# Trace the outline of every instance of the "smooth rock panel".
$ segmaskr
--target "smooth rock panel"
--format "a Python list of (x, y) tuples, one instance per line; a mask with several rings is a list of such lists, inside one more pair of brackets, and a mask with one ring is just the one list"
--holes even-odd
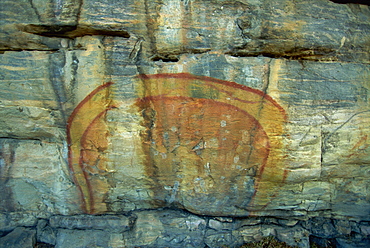
[[(66, 101), (65, 92), (62, 91), (63, 86), (54, 82), (55, 75), (54, 70), (53, 63), (49, 63), (54, 59), (53, 54), (46, 52), (6, 52), (0, 55), (2, 69), (0, 73), (1, 81), (0, 87), (1, 89), (1, 102), (0, 106), (1, 116), (1, 137), (32, 139), (45, 139), (53, 141), (59, 140), (64, 135), (65, 117), (66, 113), (64, 112)], [(21, 125), (14, 125), (14, 123), (24, 123)]]
[(77, 230), (59, 229), (57, 235), (55, 248), (72, 247), (81, 248), (86, 247), (108, 247), (110, 239), (110, 234), (100, 230)]
[(28, 140), (1, 139), (1, 152), (3, 156), (1, 171), (1, 186), (4, 190), (6, 198), (2, 198), (1, 207), (2, 211), (26, 212), (32, 214), (32, 213), (39, 217), (49, 217), (51, 213), (58, 212), (62, 214), (77, 211), (76, 190), (69, 176), (66, 161), (66, 150), (62, 144), (50, 143)]
[(130, 232), (123, 233), (123, 242), (131, 247), (138, 246), (147, 246), (164, 247), (168, 246), (175, 247), (200, 247), (204, 246), (203, 238), (206, 227), (206, 221), (202, 218), (177, 211), (166, 210), (168, 211), (160, 211), (156, 212), (150, 211), (144, 211), (136, 213), (137, 218), (135, 224), (137, 227)]

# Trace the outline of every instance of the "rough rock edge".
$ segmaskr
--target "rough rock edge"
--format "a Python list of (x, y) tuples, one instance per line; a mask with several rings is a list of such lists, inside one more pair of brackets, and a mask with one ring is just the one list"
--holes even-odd
[[(147, 210), (130, 212), (119, 216), (111, 215), (102, 215), (96, 216), (90, 215), (58, 216), (52, 216), (48, 219), (39, 219), (37, 226), (17, 227), (12, 230), (1, 230), (0, 244), (9, 239), (10, 235), (14, 235), (13, 231), (20, 228), (32, 232), (37, 243), (59, 247), (65, 239), (73, 239), (72, 234), (76, 232), (84, 231), (104, 237), (112, 235), (122, 235), (122, 242), (126, 243), (127, 247), (136, 247), (144, 244), (131, 244), (126, 242), (145, 233), (143, 237), (152, 238), (151, 242), (145, 243), (145, 247), (176, 247), (187, 244), (192, 240), (193, 243), (202, 244), (206, 247), (239, 247), (245, 243), (258, 242), (267, 237), (272, 236), (290, 246), (310, 247), (310, 243), (315, 243), (320, 246), (335, 245), (351, 245), (355, 247), (367, 247), (370, 243), (370, 222), (346, 220), (340, 220), (322, 217), (314, 217), (306, 220), (292, 219), (281, 219), (270, 217), (251, 217), (241, 218), (198, 216), (182, 210), (163, 209), (159, 210)], [(149, 216), (162, 225), (149, 228), (142, 222), (138, 223), (136, 219), (141, 218), (150, 223)], [(126, 221), (128, 225), (123, 228), (114, 228)], [(87, 225), (79, 226), (79, 222), (86, 220), (89, 219)], [(183, 235), (183, 239), (174, 240), (170, 237), (177, 237)], [(91, 242), (90, 238), (86, 236), (86, 242)], [(106, 244), (113, 248), (112, 244)], [(58, 236), (60, 232), (64, 234)], [(70, 226), (66, 226), (69, 222)]]

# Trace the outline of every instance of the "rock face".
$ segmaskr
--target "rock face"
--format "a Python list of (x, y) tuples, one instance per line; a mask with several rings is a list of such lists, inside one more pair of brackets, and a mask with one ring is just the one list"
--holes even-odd
[(139, 0), (119, 1), (61, 0), (36, 1), (14, 0), (3, 2), (0, 11), (1, 28), (0, 33), (0, 136), (0, 244), (8, 248), (16, 238), (31, 247), (36, 241), (62, 247), (128, 247), (235, 247), (271, 235), (291, 245), (307, 247), (311, 241), (325, 247), (330, 242), (340, 247), (368, 247), (370, 242), (370, 142), (369, 138), (370, 122), (369, 93), (370, 69), (370, 8), (363, 4), (340, 4), (327, 0), (303, 1), (257, 1), (175, 0), (153, 1)]

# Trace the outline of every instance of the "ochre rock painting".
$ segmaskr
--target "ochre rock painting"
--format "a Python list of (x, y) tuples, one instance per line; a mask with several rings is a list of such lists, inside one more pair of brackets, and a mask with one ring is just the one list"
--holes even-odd
[[(173, 190), (178, 190), (179, 200), (188, 209), (196, 211), (198, 201), (206, 201), (211, 202), (215, 197), (219, 203), (223, 199), (227, 199), (225, 203), (251, 211), (265, 208), (277, 192), (279, 187), (286, 177), (286, 171), (284, 170), (282, 149), (283, 145), (282, 138), (286, 116), (285, 112), (281, 106), (269, 96), (261, 91), (231, 82), (183, 73), (181, 74), (168, 74), (140, 75), (143, 83), (142, 96), (138, 102), (143, 114), (145, 130), (142, 134), (143, 150), (147, 158), (145, 162), (148, 175), (157, 185), (155, 195), (161, 200), (165, 197), (166, 192), (162, 189), (169, 185), (173, 185)], [(252, 191), (246, 182), (253, 180)], [(171, 196), (170, 201), (174, 201), (175, 196)]]
[(108, 110), (114, 107), (109, 96), (110, 86), (113, 83), (106, 83), (93, 91), (82, 101), (77, 106), (69, 118), (67, 125), (68, 153), (69, 161), (69, 166), (75, 182), (79, 189), (81, 196), (81, 206), (83, 211), (87, 213), (95, 213), (97, 208), (101, 212), (107, 209), (102, 199), (97, 198), (100, 194), (95, 193), (100, 191), (105, 192), (108, 186), (99, 176), (104, 174), (106, 170), (105, 159), (104, 153), (108, 147), (107, 132), (107, 126), (104, 120), (105, 115)]
[[(274, 100), (264, 92), (231, 82), (184, 73), (170, 74), (140, 75), (139, 97), (136, 101), (137, 110), (141, 112), (143, 130), (140, 135), (146, 176), (150, 180), (156, 206), (164, 206), (168, 204), (174, 204), (196, 212), (197, 202), (214, 198), (224, 198), (235, 207), (248, 210), (252, 215), (254, 210), (263, 210), (276, 195), (287, 174), (283, 162), (283, 146), (284, 124), (287, 118), (284, 109)], [(96, 191), (108, 192), (108, 184), (104, 182), (105, 164), (104, 153), (109, 145), (107, 139), (107, 126), (104, 120), (105, 113), (114, 106), (109, 95), (110, 84), (105, 84), (94, 91), (77, 106), (68, 122), (69, 152), (70, 167), (81, 193), (83, 210), (89, 213), (105, 212), (106, 208), (101, 197), (97, 197)], [(172, 191), (169, 195), (168, 186), (172, 186)]]

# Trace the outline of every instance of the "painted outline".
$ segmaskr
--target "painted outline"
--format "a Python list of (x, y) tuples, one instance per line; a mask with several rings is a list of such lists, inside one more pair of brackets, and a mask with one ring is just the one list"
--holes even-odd
[[(283, 156), (280, 151), (283, 145), (282, 137), (284, 129), (284, 124), (287, 119), (285, 111), (274, 99), (262, 91), (228, 81), (202, 76), (197, 76), (186, 73), (170, 74), (139, 75), (138, 78), (142, 80), (144, 84), (139, 100), (148, 97), (190, 97), (187, 93), (191, 92), (190, 88), (192, 85), (201, 86), (206, 89), (212, 89), (219, 93), (218, 97), (214, 101), (221, 103), (230, 105), (247, 113), (251, 116), (261, 125), (263, 130), (268, 135), (270, 146), (269, 155), (259, 168), (256, 176), (255, 189), (255, 193), (247, 209), (252, 212), (264, 209), (276, 195), (277, 189), (285, 181), (288, 171), (284, 169), (284, 165), (282, 161)], [(84, 138), (95, 123), (102, 118), (104, 118), (107, 111), (115, 107), (109, 97), (110, 86), (114, 83), (110, 82), (100, 86), (94, 90), (80, 102), (69, 117), (67, 124), (68, 160), (71, 173), (74, 181), (80, 193), (81, 199), (81, 207), (84, 212), (91, 214), (95, 212), (95, 201), (92, 186), (89, 180), (89, 176), (83, 166), (84, 159), (82, 155)], [(164, 80), (162, 85), (159, 80)]]
[(165, 73), (163, 74), (139, 75), (138, 77), (143, 81), (142, 98), (158, 96), (159, 97), (173, 97), (184, 96), (188, 97), (187, 93), (191, 91), (190, 88), (194, 81), (198, 81), (196, 86), (215, 90), (220, 93), (218, 97), (215, 101), (232, 105), (248, 113), (258, 121), (268, 136), (271, 146), (269, 157), (264, 165), (260, 166), (256, 175), (255, 192), (250, 203), (247, 208), (235, 206), (250, 211), (252, 216), (254, 211), (260, 211), (266, 208), (274, 197), (276, 197), (278, 190), (287, 178), (288, 171), (284, 167), (283, 159), (284, 155), (280, 152), (283, 146), (284, 125), (288, 119), (285, 111), (273, 98), (262, 91), (232, 82), (204, 76), (198, 76), (187, 73)]
[(99, 119), (104, 118), (106, 111), (115, 107), (111, 102), (109, 98), (109, 87), (113, 84), (111, 81), (96, 88), (78, 104), (70, 116), (67, 122), (68, 159), (70, 172), (71, 172), (73, 179), (79, 191), (81, 199), (81, 207), (84, 212), (91, 214), (95, 212), (93, 190), (90, 182), (88, 173), (84, 168), (83, 162), (84, 158), (82, 154), (84, 143), (83, 145), (84, 139), (91, 128)]

